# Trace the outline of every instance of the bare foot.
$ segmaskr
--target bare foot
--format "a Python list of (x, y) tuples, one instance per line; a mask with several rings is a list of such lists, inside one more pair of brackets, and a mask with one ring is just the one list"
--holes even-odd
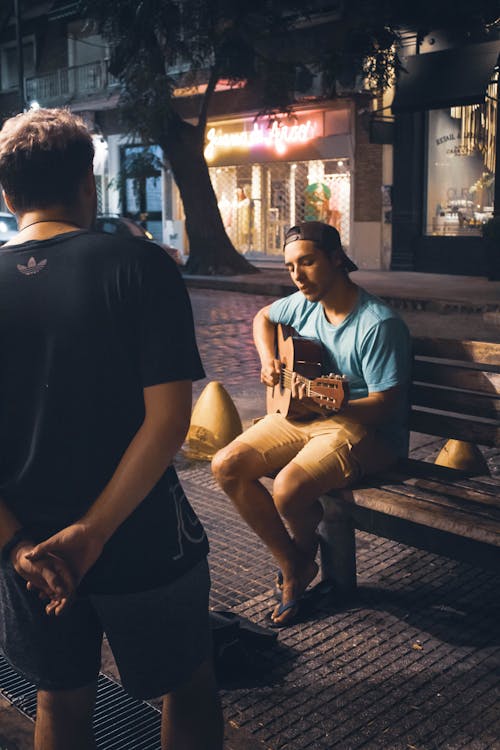
[[(318, 549), (320, 540), (319, 534), (315, 534), (311, 547), (306, 551), (302, 551), (306, 559), (310, 559), (315, 560)], [(279, 569), (276, 573), (274, 581), (275, 593), (281, 600), (281, 596), (283, 589), (283, 583), (284, 579), (283, 572)]]
[(299, 612), (300, 600), (310, 583), (314, 580), (318, 572), (318, 566), (314, 559), (310, 560), (294, 575), (288, 576), (283, 573), (282, 596), (281, 604), (277, 606), (271, 615), (272, 622), (277, 626), (285, 626), (293, 621)]

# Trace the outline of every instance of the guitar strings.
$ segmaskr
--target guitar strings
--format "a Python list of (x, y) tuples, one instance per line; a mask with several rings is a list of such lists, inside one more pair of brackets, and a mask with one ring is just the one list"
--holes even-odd
[[(282, 367), (281, 373), (285, 375), (291, 377), (295, 373), (296, 377), (300, 380), (304, 382), (312, 382), (313, 379), (308, 378), (287, 368)], [(336, 384), (338, 380), (342, 380), (341, 376), (319, 376), (323, 379), (332, 381), (332, 387), (338, 387)]]
[[(326, 397), (322, 394), (315, 390), (311, 389), (312, 380), (305, 377), (297, 373), (295, 373), (297, 379), (307, 385), (307, 396), (316, 396), (323, 400), (328, 400), (328, 397)], [(294, 371), (292, 371), (287, 368), (282, 368), (282, 376), (281, 380), (284, 387), (291, 387), (291, 381)], [(333, 383), (327, 386), (335, 390), (338, 389), (338, 385)]]

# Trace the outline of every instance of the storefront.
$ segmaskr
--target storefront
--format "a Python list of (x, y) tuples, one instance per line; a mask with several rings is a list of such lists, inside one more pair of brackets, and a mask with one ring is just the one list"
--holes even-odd
[(210, 167), (210, 174), (226, 229), (235, 247), (250, 258), (281, 255), (285, 231), (296, 222), (307, 220), (320, 220), (335, 226), (340, 231), (344, 246), (349, 247), (351, 212), (351, 153), (346, 135), (349, 131), (349, 109), (295, 113), (293, 117), (265, 118), (245, 118), (234, 121), (211, 123), (207, 131), (206, 159)]
[[(345, 248), (349, 247), (351, 232), (351, 171), (353, 159), (350, 131), (351, 109), (344, 101), (341, 108), (295, 111), (292, 116), (244, 117), (210, 122), (207, 128), (205, 154), (222, 218), (227, 232), (237, 250), (252, 260), (281, 258), (284, 234), (289, 227), (301, 220), (321, 220), (338, 228)], [(167, 182), (171, 181), (172, 211), (166, 222), (178, 236), (182, 223), (182, 207), (171, 176), (167, 174)]]
[(482, 225), (492, 217), (498, 192), (495, 179), (498, 144), (498, 69), (497, 64), (500, 42), (494, 41), (408, 57), (403, 63), (406, 71), (401, 74), (392, 108), (396, 115), (394, 152), (393, 269), (479, 275), (484, 272), (484, 255), (481, 234)]

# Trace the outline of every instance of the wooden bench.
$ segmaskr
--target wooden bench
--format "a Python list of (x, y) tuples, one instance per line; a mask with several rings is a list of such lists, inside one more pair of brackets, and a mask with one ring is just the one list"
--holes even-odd
[[(350, 595), (356, 589), (356, 563), (355, 528), (422, 549), (500, 572), (500, 481), (486, 473), (480, 475), (409, 458), (388, 473), (370, 478), (367, 482), (348, 490), (337, 491), (321, 498), (326, 513), (319, 529), (322, 577), (333, 581), (336, 593)], [(414, 358), (410, 426), (414, 432), (491, 447), (500, 447), (500, 344), (481, 342), (423, 338), (413, 338)]]

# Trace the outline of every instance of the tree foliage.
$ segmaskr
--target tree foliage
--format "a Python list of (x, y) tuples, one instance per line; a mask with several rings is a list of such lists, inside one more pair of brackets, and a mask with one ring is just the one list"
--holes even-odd
[[(349, 85), (360, 75), (368, 75), (373, 90), (379, 92), (392, 83), (399, 66), (397, 47), (405, 30), (412, 29), (420, 40), (431, 30), (443, 28), (472, 40), (497, 26), (498, 0), (420, 0), (417, 4), (403, 0), (365, 0), (300, 2), (296, 0), (253, 0), (248, 4), (232, 0), (113, 0), (112, 4), (99, 0), (80, 0), (81, 14), (96, 23), (99, 30), (111, 43), (111, 71), (122, 83), (122, 113), (125, 127), (147, 144), (159, 143), (171, 166), (183, 200), (191, 249), (191, 270), (206, 272), (226, 272), (252, 270), (232, 248), (219, 220), (215, 196), (211, 195), (207, 168), (203, 158), (205, 130), (210, 104), (218, 81), (224, 79), (234, 83), (244, 80), (248, 90), (253, 91), (261, 112), (283, 112), (292, 106), (301, 87), (306, 90), (313, 76), (321, 73), (324, 97), (336, 96), (339, 82)], [(194, 87), (205, 84), (204, 92), (196, 98), (196, 117), (183, 117), (176, 89)], [(187, 170), (186, 159), (191, 161), (192, 170)]]

